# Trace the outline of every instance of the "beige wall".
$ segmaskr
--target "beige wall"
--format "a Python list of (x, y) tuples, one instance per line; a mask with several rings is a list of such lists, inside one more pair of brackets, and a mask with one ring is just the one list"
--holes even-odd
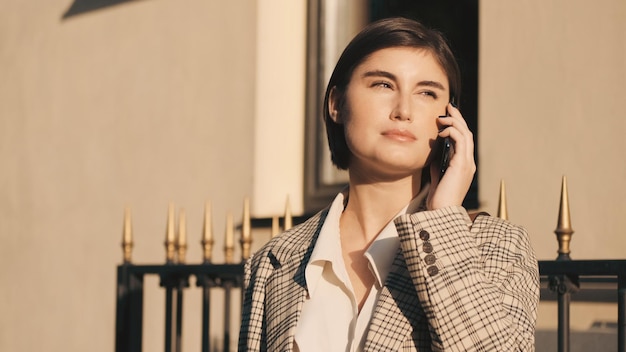
[[(189, 261), (198, 263), (202, 208), (205, 200), (212, 200), (219, 248), (227, 210), (239, 218), (243, 196), (255, 195), (253, 213), (265, 215), (281, 208), (285, 195), (299, 190), (301, 168), (292, 173), (280, 172), (303, 163), (293, 151), (301, 150), (303, 141), (295, 137), (267, 146), (264, 141), (277, 140), (272, 123), (298, 131), (303, 125), (271, 116), (298, 120), (303, 99), (303, 47), (297, 40), (302, 37), (304, 0), (293, 2), (252, 1), (150, 0), (132, 2), (62, 20), (71, 0), (0, 0), (0, 295), (0, 351), (112, 351), (114, 339), (115, 267), (121, 260), (120, 242), (123, 208), (128, 204), (133, 210), (135, 241), (134, 260), (145, 264), (162, 262), (167, 203), (186, 208), (190, 240)], [(555, 258), (556, 243), (554, 239), (561, 175), (568, 175), (574, 236), (571, 250), (574, 258), (624, 258), (625, 194), (626, 165), (621, 158), (625, 148), (626, 117), (622, 110), (626, 86), (626, 4), (621, 0), (586, 1), (582, 0), (482, 1), (480, 16), (480, 185), (483, 208), (495, 213), (499, 179), (507, 181), (510, 220), (527, 226), (540, 259)], [(162, 292), (156, 289), (146, 291), (145, 351), (162, 350)], [(185, 323), (185, 349), (199, 350), (199, 317)], [(189, 290), (185, 307), (188, 317), (197, 312), (199, 298), (197, 290)], [(288, 102), (285, 113), (266, 101)], [(283, 76), (272, 59), (278, 57), (285, 62)], [(271, 78), (284, 85), (274, 92)], [(147, 285), (158, 286), (157, 280), (149, 279)], [(266, 203), (259, 199), (277, 195)]]
[(480, 6), (480, 89), (479, 116), (480, 132), (480, 197), (486, 208), (496, 212), (499, 179), (504, 179), (508, 188), (510, 220), (528, 227), (540, 259), (556, 258), (556, 240), (553, 232), (556, 227), (561, 177), (567, 175), (574, 233), (571, 247), (573, 258), (626, 258), (626, 242), (622, 233), (626, 226), (626, 189), (623, 184), (626, 179), (626, 163), (623, 158), (626, 151), (626, 116), (624, 108), (626, 89), (626, 3), (622, 0), (604, 0), (591, 2), (582, 0), (536, 1), (509, 1), (483, 0)]
[[(131, 2), (63, 20), (62, 15), (71, 6), (71, 0), (1, 0), (0, 5), (0, 223), (0, 351), (112, 351), (114, 346), (115, 268), (121, 261), (120, 241), (124, 206), (129, 205), (133, 211), (135, 238), (134, 260), (143, 263), (162, 263), (168, 202), (187, 210), (190, 243), (189, 261), (200, 262), (199, 244), (204, 201), (213, 200), (216, 233), (223, 234), (225, 213), (231, 209), (239, 219), (244, 196), (252, 194), (256, 35), (256, 1), (152, 0)], [(145, 322), (145, 351), (162, 350), (163, 315), (159, 312), (164, 297), (156, 290), (147, 292), (146, 301), (147, 318)], [(188, 325), (186, 348), (199, 350), (198, 314)], [(188, 311), (198, 307), (198, 297), (189, 292)], [(158, 286), (158, 280), (149, 280), (149, 285)]]

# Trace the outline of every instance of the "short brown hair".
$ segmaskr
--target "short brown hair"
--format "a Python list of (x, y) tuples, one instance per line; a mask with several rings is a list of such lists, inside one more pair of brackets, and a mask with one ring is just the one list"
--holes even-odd
[(407, 18), (394, 17), (384, 19), (371, 23), (352, 39), (341, 55), (334, 69), (327, 86), (324, 102), (324, 118), (332, 162), (337, 167), (344, 170), (348, 168), (351, 154), (345, 139), (344, 125), (334, 122), (330, 115), (329, 106), (330, 95), (334, 87), (335, 93), (337, 110), (339, 114), (346, 113), (345, 104), (345, 92), (355, 68), (373, 53), (379, 50), (392, 47), (411, 47), (425, 49), (432, 53), (443, 69), (447, 76), (450, 89), (450, 100), (458, 102), (460, 94), (460, 71), (455, 58), (447, 42), (442, 34), (436, 30), (430, 29), (418, 22)]

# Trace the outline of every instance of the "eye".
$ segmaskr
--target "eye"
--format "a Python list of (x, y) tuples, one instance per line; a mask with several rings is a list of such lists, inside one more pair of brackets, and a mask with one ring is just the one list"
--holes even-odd
[(425, 90), (427, 91), (423, 91), (419, 92), (419, 94), (436, 100), (438, 98), (438, 94), (434, 91), (430, 90)]
[(392, 88), (392, 84), (390, 82), (386, 81), (376, 81), (371, 84), (372, 87), (384, 88), (385, 89), (390, 89)]

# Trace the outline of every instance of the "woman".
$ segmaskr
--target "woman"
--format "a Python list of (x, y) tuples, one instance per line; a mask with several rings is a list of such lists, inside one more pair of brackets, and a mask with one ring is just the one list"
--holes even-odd
[[(327, 88), (324, 114), (333, 164), (349, 172), (349, 186), (330, 206), (302, 224), (273, 239), (247, 262), (243, 314), (239, 345), (240, 351), (501, 351), (534, 351), (534, 329), (539, 290), (537, 262), (525, 230), (502, 220), (483, 214), (472, 220), (461, 204), (468, 190), (475, 171), (472, 136), (459, 110), (450, 103), (459, 93), (459, 72), (454, 57), (442, 36), (412, 20), (394, 18), (378, 21), (368, 26), (351, 41), (338, 61)], [(434, 151), (444, 138), (451, 140), (455, 150), (443, 175)]]

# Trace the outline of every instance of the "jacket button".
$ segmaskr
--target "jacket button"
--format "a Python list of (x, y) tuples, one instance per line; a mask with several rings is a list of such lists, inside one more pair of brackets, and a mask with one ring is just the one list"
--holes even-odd
[(421, 230), (419, 234), (420, 239), (422, 239), (424, 241), (429, 240), (430, 236), (429, 232), (425, 230)]
[(434, 276), (438, 274), (438, 268), (435, 266), (431, 266), (427, 267), (427, 272), (429, 276)]
[(422, 248), (425, 253), (430, 253), (434, 250), (433, 249), (432, 245), (428, 242), (424, 242)]
[(436, 259), (435, 255), (431, 254), (429, 254), (425, 256), (424, 260), (427, 265), (431, 265), (435, 263)]

